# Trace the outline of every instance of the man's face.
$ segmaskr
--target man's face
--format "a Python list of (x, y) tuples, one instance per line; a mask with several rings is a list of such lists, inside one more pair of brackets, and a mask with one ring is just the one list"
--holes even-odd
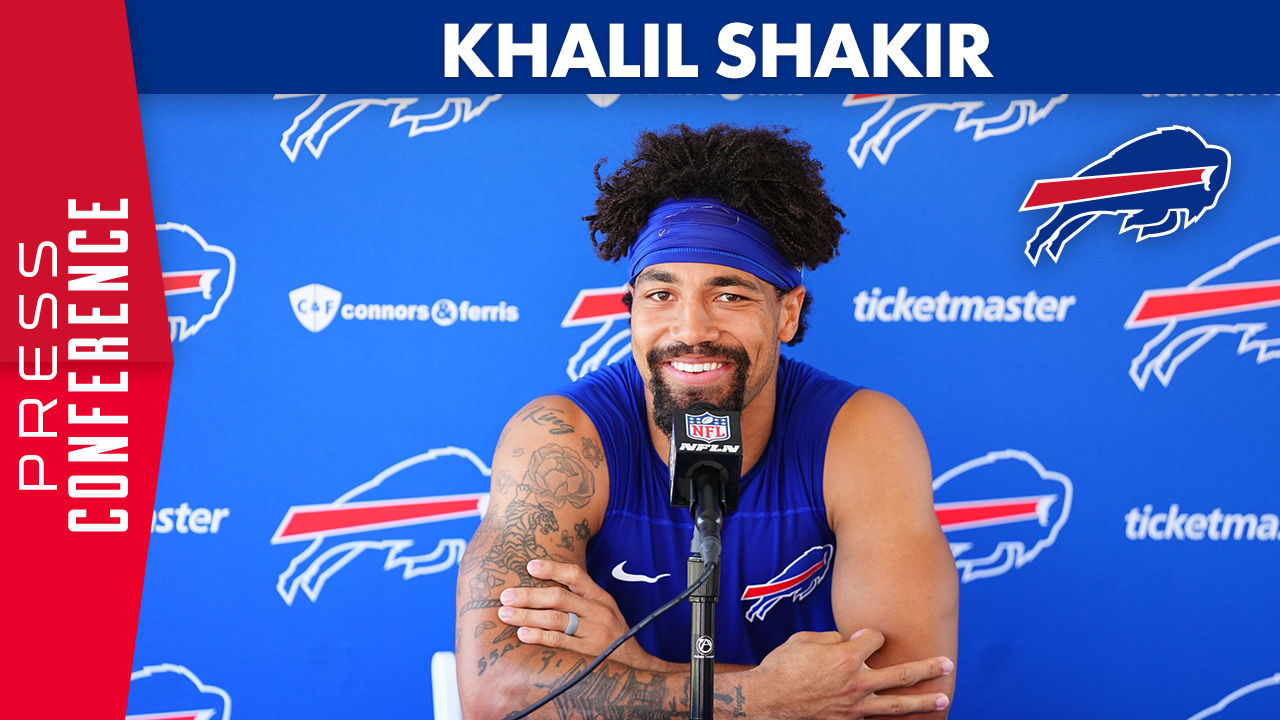
[(794, 336), (804, 289), (798, 287), (779, 300), (775, 287), (746, 272), (720, 265), (693, 263), (665, 263), (648, 267), (634, 280), (631, 316), (632, 349), (637, 365), (653, 402), (654, 420), (664, 432), (669, 433), (675, 409), (706, 401), (724, 409), (741, 410), (763, 391), (776, 371), (780, 343)]

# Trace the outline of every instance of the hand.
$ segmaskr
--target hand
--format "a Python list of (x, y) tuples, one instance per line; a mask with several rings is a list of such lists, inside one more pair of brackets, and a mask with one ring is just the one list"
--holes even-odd
[(863, 718), (869, 716), (893, 716), (943, 710), (949, 705), (949, 697), (940, 693), (879, 695), (878, 691), (906, 687), (953, 672), (954, 664), (949, 658), (940, 657), (875, 669), (868, 667), (864, 661), (884, 644), (884, 636), (875, 629), (862, 629), (846, 640), (837, 632), (798, 632), (769, 654), (752, 672), (757, 676), (758, 697), (762, 698), (763, 714), (773, 718)]
[[(628, 630), (629, 626), (611, 595), (594, 583), (583, 567), (569, 563), (561, 563), (544, 559), (530, 561), (526, 569), (533, 577), (559, 583), (556, 587), (533, 588), (525, 587), (507, 588), (499, 595), (502, 605), (497, 612), (503, 623), (517, 627), (517, 637), (524, 643), (569, 650), (590, 656), (597, 655)], [(672, 665), (648, 654), (633, 637), (611, 654), (610, 658), (638, 669), (657, 671), (669, 670)], [(579, 615), (579, 626), (572, 637), (564, 633), (568, 624), (568, 611)]]

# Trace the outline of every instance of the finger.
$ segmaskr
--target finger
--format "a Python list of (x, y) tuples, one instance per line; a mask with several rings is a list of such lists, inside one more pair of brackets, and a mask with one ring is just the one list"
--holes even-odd
[(531, 627), (548, 630), (562, 632), (568, 627), (569, 619), (567, 613), (557, 610), (535, 610), (503, 606), (498, 611), (498, 616), (505, 623), (509, 625)]
[(790, 641), (828, 645), (832, 645), (845, 642), (844, 637), (837, 631), (822, 632), (806, 631), (799, 631), (792, 634), (789, 639)]
[(881, 632), (873, 628), (864, 628), (854, 633), (850, 638), (848, 645), (856, 663), (861, 664), (884, 645), (885, 638)]
[(501, 592), (500, 601), (506, 606), (534, 609), (552, 609), (567, 612), (571, 611), (583, 615), (591, 614), (592, 603), (561, 586), (544, 588), (507, 588)]
[(526, 568), (531, 575), (540, 579), (552, 580), (569, 588), (571, 592), (589, 599), (597, 599), (603, 591), (591, 578), (584, 568), (576, 564), (537, 559), (529, 562)]
[(954, 665), (950, 659), (945, 657), (937, 657), (931, 659), (904, 663), (879, 669), (869, 669), (866, 673), (865, 686), (874, 692), (887, 689), (912, 686), (922, 681), (939, 677), (948, 674), (954, 669)]
[(897, 716), (916, 713), (935, 712), (946, 708), (950, 704), (947, 695), (934, 693), (925, 694), (883, 695), (872, 694), (865, 697), (857, 704), (856, 708), (861, 715), (884, 716)]
[(577, 637), (565, 635), (563, 632), (553, 631), (530, 627), (520, 627), (517, 631), (517, 636), (520, 641), (527, 644), (538, 645), (556, 649), (564, 649), (577, 651), (581, 642)]

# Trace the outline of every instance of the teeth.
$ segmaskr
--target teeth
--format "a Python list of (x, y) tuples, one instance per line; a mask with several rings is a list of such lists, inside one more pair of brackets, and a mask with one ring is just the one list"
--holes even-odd
[(672, 366), (679, 371), (689, 373), (700, 373), (720, 368), (725, 364), (717, 362), (705, 363), (696, 363), (672, 362)]

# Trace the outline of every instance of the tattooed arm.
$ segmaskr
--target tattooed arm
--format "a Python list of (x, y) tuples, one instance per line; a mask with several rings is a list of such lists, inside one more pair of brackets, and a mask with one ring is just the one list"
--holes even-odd
[[(566, 649), (522, 642), (514, 627), (499, 619), (500, 593), (508, 587), (560, 587), (563, 596), (545, 607), (567, 607), (573, 593), (551, 581), (531, 576), (527, 563), (537, 559), (584, 566), (586, 542), (599, 529), (608, 497), (608, 473), (595, 428), (575, 404), (563, 397), (544, 397), (524, 408), (509, 421), (495, 450), (489, 507), (460, 564), (457, 592), (457, 669), (461, 703), (467, 718), (500, 718), (531, 704), (578, 673), (591, 658)], [(864, 662), (884, 642), (881, 634), (870, 629), (850, 640), (837, 633), (797, 633), (754, 668), (716, 674), (715, 714), (717, 718), (859, 718), (869, 715), (897, 715), (933, 708), (933, 696), (880, 697), (876, 690), (910, 684), (939, 673), (927, 660), (873, 671)], [(539, 718), (661, 719), (689, 717), (688, 667), (675, 670), (635, 668), (621, 662), (605, 661), (591, 674), (534, 715)]]
[[(489, 507), (460, 564), (457, 594), (457, 648), (459, 692), (466, 716), (477, 718), (501, 717), (535, 701), (585, 667), (590, 658), (572, 651), (522, 644), (514, 628), (497, 618), (502, 588), (556, 586), (553, 582), (532, 577), (526, 568), (529, 560), (545, 559), (585, 566), (585, 544), (599, 528), (608, 497), (608, 472), (594, 427), (577, 406), (564, 397), (543, 397), (517, 412), (504, 429), (494, 455)], [(537, 717), (580, 718), (664, 718), (687, 714), (686, 678), (681, 674), (648, 672), (608, 661), (588, 677), (541, 711)], [(725, 697), (725, 708), (743, 710), (741, 689), (735, 697)], [(720, 687), (733, 689), (726, 677)]]

